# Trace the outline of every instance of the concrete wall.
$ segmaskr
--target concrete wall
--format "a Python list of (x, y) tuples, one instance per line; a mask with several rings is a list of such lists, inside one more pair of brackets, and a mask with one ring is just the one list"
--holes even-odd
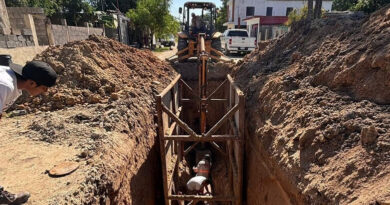
[[(302, 1), (282, 0), (231, 0), (228, 2), (229, 8), (229, 17), (228, 22), (233, 22), (234, 21), (235, 25), (238, 25), (238, 19), (241, 19), (240, 25), (246, 25), (246, 22), (243, 21), (243, 19), (247, 18), (246, 11), (247, 7), (255, 7), (255, 16), (266, 16), (266, 10), (268, 6), (273, 8), (272, 16), (286, 16), (287, 7), (291, 7), (295, 9), (300, 9), (304, 7), (307, 3), (307, 1)], [(333, 1), (323, 1), (322, 4), (323, 9), (330, 11), (332, 6)], [(234, 19), (232, 18), (234, 8)], [(233, 1), (235, 5), (233, 9)]]
[[(94, 34), (99, 35), (103, 35), (103, 29), (101, 28), (78, 27), (72, 26), (67, 26), (65, 22), (64, 25), (51, 25), (42, 8), (24, 7), (7, 7), (5, 12), (11, 28), (10, 31), (10, 35), (6, 35), (0, 34), (0, 48), (10, 48), (30, 46), (61, 44), (64, 44), (70, 41), (84, 40), (90, 35)], [(0, 16), (0, 28), (3, 21), (4, 16)], [(0, 0), (0, 13), (2, 8), (1, 6), (4, 0)]]
[(24, 7), (7, 7), (8, 14), (13, 34), (17, 35), (21, 34), (21, 31), (26, 28), (26, 26), (24, 22), (24, 15), (29, 14), (31, 14), (33, 17), (35, 27), (39, 45), (49, 45), (45, 24), (46, 24), (46, 17), (42, 8)]
[(33, 36), (31, 35), (8, 35), (0, 34), (0, 48), (14, 48), (19, 47), (34, 46)]
[(289, 27), (282, 25), (261, 25), (259, 29), (258, 38), (261, 41), (278, 38), (289, 31)]
[(97, 35), (101, 35), (103, 34), (103, 30), (102, 28), (98, 28), (78, 27), (72, 26), (58, 25), (54, 25), (54, 24), (50, 27), (52, 27), (52, 31), (54, 39), (54, 43), (57, 45), (61, 45), (71, 41), (83, 40), (88, 38), (89, 36), (93, 34)]

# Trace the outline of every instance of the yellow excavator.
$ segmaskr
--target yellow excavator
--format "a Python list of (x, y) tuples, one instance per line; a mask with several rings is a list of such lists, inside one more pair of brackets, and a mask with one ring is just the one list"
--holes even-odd
[[(179, 62), (184, 61), (192, 57), (198, 57), (200, 53), (200, 36), (202, 36), (204, 40), (205, 51), (210, 54), (210, 58), (217, 61), (224, 55), (221, 51), (221, 33), (215, 31), (215, 25), (217, 9), (214, 3), (206, 2), (186, 2), (184, 5), (184, 11), (182, 7), (179, 8), (179, 13), (183, 15), (181, 26), (181, 32), (178, 33), (178, 50), (177, 54)], [(196, 23), (194, 18), (197, 18)]]

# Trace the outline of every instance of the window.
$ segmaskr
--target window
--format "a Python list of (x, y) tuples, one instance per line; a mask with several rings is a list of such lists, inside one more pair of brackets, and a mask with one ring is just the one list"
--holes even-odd
[(288, 16), (290, 12), (294, 11), (293, 10), (293, 8), (291, 7), (287, 7), (286, 14), (286, 16)]
[(267, 7), (266, 16), (272, 16), (273, 7)]
[(255, 7), (247, 7), (246, 10), (246, 16), (254, 16)]
[(235, 37), (233, 36), (244, 37), (248, 37), (248, 33), (247, 31), (233, 30), (234, 31), (230, 31), (228, 34), (229, 37)]

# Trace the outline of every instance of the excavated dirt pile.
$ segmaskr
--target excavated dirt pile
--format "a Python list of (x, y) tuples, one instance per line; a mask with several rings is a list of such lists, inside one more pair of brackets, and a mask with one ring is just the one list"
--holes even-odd
[[(18, 124), (26, 124), (26, 129), (18, 133), (32, 141), (43, 142), (48, 146), (55, 145), (74, 148), (78, 153), (67, 160), (78, 161), (81, 168), (71, 175), (84, 177), (78, 182), (65, 180), (67, 190), (55, 193), (49, 191), (55, 188), (45, 186), (45, 181), (58, 180), (47, 178), (42, 182), (42, 186), (37, 189), (42, 191), (32, 196), (32, 204), (160, 204), (161, 189), (160, 172), (159, 157), (156, 146), (156, 133), (154, 96), (164, 89), (177, 74), (171, 66), (153, 56), (152, 52), (135, 49), (103, 37), (92, 36), (87, 40), (69, 43), (62, 46), (51, 47), (35, 58), (44, 61), (53, 67), (59, 75), (58, 84), (45, 95), (35, 98), (22, 97), (15, 108), (34, 112), (32, 120), (29, 116), (17, 117)], [(42, 199), (36, 198), (43, 194), (47, 188), (50, 193)], [(31, 120), (22, 121), (26, 118)]]
[(20, 106), (33, 111), (37, 109), (44, 111), (60, 109), (78, 104), (91, 103), (106, 103), (117, 99), (128, 91), (139, 89), (144, 89), (144, 93), (152, 91), (146, 89), (151, 87), (152, 83), (159, 85), (158, 79), (168, 76), (173, 76), (173, 71), (169, 65), (161, 61), (148, 51), (142, 51), (96, 36), (91, 36), (88, 40), (69, 43), (64, 46), (52, 48), (45, 51), (34, 59), (45, 61), (51, 65), (59, 75), (58, 84), (54, 89), (50, 89), (47, 94), (38, 98), (20, 99), (25, 103)]
[(247, 182), (246, 187), (248, 204), (358, 204), (381, 203), (390, 200), (390, 131), (390, 5), (369, 16), (359, 14), (329, 15), (324, 19), (314, 21), (310, 24), (302, 22), (293, 26), (291, 31), (280, 39), (262, 45), (261, 49), (249, 54), (240, 65), (236, 67), (235, 77), (247, 95), (247, 118), (248, 125), (247, 146)]

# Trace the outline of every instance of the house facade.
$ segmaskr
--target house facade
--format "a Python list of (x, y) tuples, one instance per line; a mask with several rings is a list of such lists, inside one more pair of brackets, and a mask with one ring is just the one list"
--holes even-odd
[[(235, 27), (245, 27), (246, 23), (244, 20), (245, 19), (252, 16), (288, 16), (288, 13), (295, 9), (300, 9), (307, 5), (307, 1), (303, 0), (299, 1), (300, 0), (229, 0), (227, 4), (228, 10), (228, 20), (226, 25), (232, 26), (234, 24)], [(332, 0), (323, 0), (322, 5), (323, 9), (327, 11), (331, 11), (332, 5)]]
[[(288, 14), (295, 9), (299, 10), (300, 9), (307, 5), (307, 0), (229, 0), (227, 4), (228, 9), (227, 21), (224, 25), (229, 29), (234, 28), (245, 28), (250, 32), (251, 37), (255, 37), (259, 40), (266, 40), (278, 37), (279, 36), (288, 31), (288, 27), (284, 26), (284, 24), (288, 19)], [(327, 11), (331, 11), (333, 0), (323, 0), (322, 4), (322, 8)]]

